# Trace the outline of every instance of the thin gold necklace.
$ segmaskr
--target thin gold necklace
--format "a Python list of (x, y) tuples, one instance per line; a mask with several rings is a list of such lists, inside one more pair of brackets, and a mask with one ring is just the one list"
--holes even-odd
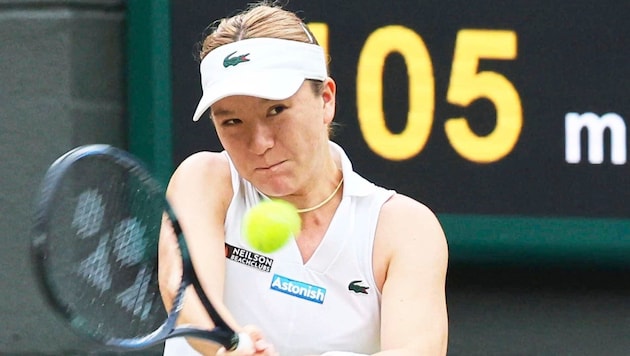
[(313, 211), (323, 206), (333, 199), (333, 198), (337, 193), (341, 187), (344, 180), (343, 177), (342, 177), (339, 183), (332, 193), (324, 200), (320, 203), (314, 206), (309, 208), (297, 209), (298, 214), (299, 213), (304, 213)]

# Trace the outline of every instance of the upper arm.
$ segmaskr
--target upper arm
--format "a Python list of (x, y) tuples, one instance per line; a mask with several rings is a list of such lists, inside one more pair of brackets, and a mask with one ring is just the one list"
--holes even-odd
[[(231, 180), (228, 161), (222, 154), (207, 152), (191, 155), (177, 168), (170, 180), (167, 190), (167, 198), (179, 222), (186, 240), (193, 265), (205, 292), (222, 316), (230, 323), (231, 318), (222, 305), (225, 263), (224, 242), (224, 224), (227, 208), (232, 197)], [(181, 275), (180, 258), (169, 245), (173, 240), (166, 239), (163, 234), (160, 239), (159, 271), (160, 287), (169, 286), (169, 293), (162, 292), (163, 301), (167, 307), (172, 304), (173, 286), (179, 284)], [(184, 307), (177, 322), (203, 327), (212, 327), (212, 323), (192, 288), (186, 291)]]
[[(222, 278), (215, 278), (223, 275), (224, 259), (224, 222), (227, 210), (232, 194), (229, 166), (226, 157), (218, 153), (206, 152), (200, 152), (189, 157), (179, 166), (171, 178), (167, 191), (167, 197), (178, 219), (188, 245), (195, 270), (198, 272), (201, 283), (208, 294), (217, 290), (222, 296)], [(211, 274), (205, 273), (205, 271), (217, 272)], [(203, 278), (210, 275), (214, 278)]]
[(382, 312), (381, 341), (383, 350), (405, 349), (409, 354), (436, 355), (446, 355), (448, 324), (445, 290), (446, 272), (448, 261), (448, 250), (443, 230), (435, 215), (425, 206), (405, 196), (396, 195), (385, 204), (381, 212), (377, 229), (376, 251), (386, 269), (386, 274), (382, 289)]

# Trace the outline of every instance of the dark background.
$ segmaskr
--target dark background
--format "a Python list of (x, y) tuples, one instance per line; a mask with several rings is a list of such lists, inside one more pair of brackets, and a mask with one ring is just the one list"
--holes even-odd
[[(533, 256), (511, 249), (514, 260), (493, 264), (451, 259), (447, 287), (450, 321), (449, 355), (630, 355), (630, 267), (609, 268), (581, 262), (579, 257), (566, 264), (563, 249), (546, 242), (543, 230), (551, 230), (549, 238), (560, 236), (566, 245), (584, 238), (577, 231), (558, 232), (546, 225), (550, 219), (580, 219), (587, 224), (595, 218), (625, 222), (630, 216), (628, 185), (629, 164), (611, 165), (608, 144), (603, 165), (589, 165), (584, 148), (580, 164), (566, 164), (564, 157), (564, 115), (569, 112), (605, 114), (612, 111), (627, 120), (630, 110), (627, 98), (630, 71), (628, 37), (628, 5), (621, 1), (578, 2), (540, 1), (501, 2), (497, 1), (290, 1), (286, 8), (299, 11), (306, 22), (325, 22), (329, 27), (330, 70), (338, 85), (337, 133), (333, 139), (342, 145), (354, 163), (355, 169), (370, 180), (421, 200), (451, 224), (459, 216), (507, 219), (491, 239), (481, 239), (479, 230), (492, 235), (494, 226), (477, 225), (474, 234), (449, 235), (450, 225), (445, 225), (452, 252), (457, 252), (458, 243), (468, 238), (477, 249), (496, 253), (522, 243), (516, 239), (526, 237), (543, 244), (549, 262), (557, 257), (558, 263), (542, 264)], [(358, 58), (366, 39), (375, 29), (392, 24), (407, 26), (423, 38), (431, 57), (435, 79), (435, 108), (433, 125), (427, 145), (417, 156), (405, 161), (388, 161), (372, 152), (359, 132), (356, 105), (356, 79)], [(444, 132), (444, 121), (463, 114), (480, 136), (493, 130), (496, 110), (488, 100), (478, 100), (465, 109), (450, 105), (446, 100), (456, 35), (461, 29), (490, 29), (515, 31), (518, 37), (518, 57), (511, 61), (482, 61), (479, 70), (497, 71), (511, 81), (519, 93), (523, 110), (523, 129), (514, 150), (500, 161), (488, 164), (473, 163), (459, 156), (451, 147)], [(174, 156), (175, 166), (194, 151), (221, 149), (209, 120), (192, 123), (191, 116), (201, 95), (195, 46), (212, 20), (230, 15), (246, 7), (247, 1), (207, 1), (179, 0), (172, 5)], [(393, 53), (387, 60), (383, 79), (384, 105), (388, 126), (394, 133), (404, 128), (408, 106), (406, 66), (401, 56)], [(607, 248), (630, 261), (628, 244), (630, 232), (626, 229), (615, 235), (610, 232), (588, 232), (613, 241)], [(512, 217), (527, 218), (531, 230), (508, 233)], [(591, 248), (596, 253), (601, 246)]]
[[(629, 164), (615, 166), (609, 162), (610, 147), (607, 142), (604, 164), (589, 165), (584, 151), (580, 164), (566, 164), (564, 157), (564, 117), (567, 112), (606, 114), (613, 111), (623, 118), (630, 117), (629, 103), (630, 49), (628, 45), (627, 4), (610, 0), (591, 4), (537, 1), (508, 2), (486, 1), (417, 2), (411, 1), (290, 1), (287, 8), (299, 11), (306, 22), (326, 22), (329, 27), (330, 70), (338, 85), (338, 112), (336, 120), (341, 126), (334, 140), (345, 148), (358, 172), (382, 185), (394, 188), (426, 203), (438, 213), (580, 217), (629, 218), (630, 214), (629, 194), (626, 186)], [(365, 142), (358, 127), (356, 107), (356, 79), (358, 58), (367, 37), (378, 28), (394, 24), (408, 27), (422, 37), (431, 56), (435, 78), (435, 105), (434, 120), (428, 143), (420, 154), (406, 161), (389, 161), (373, 153)], [(511, 81), (520, 95), (523, 109), (523, 128), (516, 147), (508, 156), (498, 162), (483, 164), (471, 162), (458, 155), (449, 144), (444, 131), (444, 122), (449, 118), (462, 115), (468, 118), (473, 130), (481, 136), (495, 128), (495, 109), (490, 101), (481, 98), (465, 109), (448, 104), (446, 97), (456, 35), (460, 29), (490, 29), (515, 31), (518, 37), (518, 57), (514, 60), (482, 60), (479, 70), (496, 71)], [(193, 123), (189, 119), (201, 94), (194, 45), (213, 19), (233, 14), (235, 9), (245, 8), (246, 1), (198, 1), (186, 0), (177, 2), (172, 8), (175, 157), (176, 165), (189, 154), (198, 150), (219, 148), (209, 122)], [(408, 108), (407, 75), (404, 61), (400, 55), (393, 54), (387, 59), (384, 76), (384, 108), (389, 129), (396, 132), (404, 128)], [(583, 134), (583, 148), (587, 137)]]

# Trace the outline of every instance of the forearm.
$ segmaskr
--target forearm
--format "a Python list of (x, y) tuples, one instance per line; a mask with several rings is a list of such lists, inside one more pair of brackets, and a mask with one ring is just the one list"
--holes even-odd
[[(191, 288), (187, 292), (186, 299), (178, 321), (178, 325), (193, 325), (196, 327), (207, 329), (212, 329), (214, 324), (208, 315), (199, 298)], [(215, 356), (220, 346), (220, 345), (211, 342), (196, 338), (187, 338), (188, 343), (199, 353), (206, 356)]]

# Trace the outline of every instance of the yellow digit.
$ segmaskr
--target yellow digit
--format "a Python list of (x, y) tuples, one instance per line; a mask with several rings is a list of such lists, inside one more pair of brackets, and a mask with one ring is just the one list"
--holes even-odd
[[(400, 26), (391, 25), (378, 29), (369, 36), (360, 55), (358, 66), (357, 83), (357, 108), (360, 127), (367, 144), (375, 153), (387, 159), (394, 160), (403, 160), (411, 158), (419, 153), (424, 147), (429, 137), (433, 120), (434, 106), (434, 79), (431, 58), (423, 41), (413, 30)], [(382, 83), (385, 60), (393, 52), (400, 53), (405, 60), (409, 79), (409, 111), (406, 125), (403, 131), (399, 133), (393, 133), (386, 127), (386, 120), (383, 110), (383, 87)]]
[(328, 47), (329, 31), (327, 23), (313, 22), (308, 24), (309, 29), (315, 37), (320, 46), (322, 47), (327, 55), (329, 54), (329, 45)]
[(478, 72), (479, 59), (500, 59), (504, 60), (515, 59), (517, 54), (517, 37), (513, 31), (484, 30), (460, 30), (457, 37), (449, 87), (447, 94), (447, 100), (451, 103), (465, 107), (480, 98), (486, 98), (493, 102), (496, 109), (496, 125), (493, 131), (485, 136), (479, 136), (471, 130), (466, 118), (462, 117), (448, 119), (445, 124), (445, 130), (452, 147), (463, 157), (471, 161), (482, 163), (489, 163), (497, 161), (510, 153), (517, 142), (522, 128), (522, 109), (519, 94), (511, 82), (502, 75), (491, 71)]

